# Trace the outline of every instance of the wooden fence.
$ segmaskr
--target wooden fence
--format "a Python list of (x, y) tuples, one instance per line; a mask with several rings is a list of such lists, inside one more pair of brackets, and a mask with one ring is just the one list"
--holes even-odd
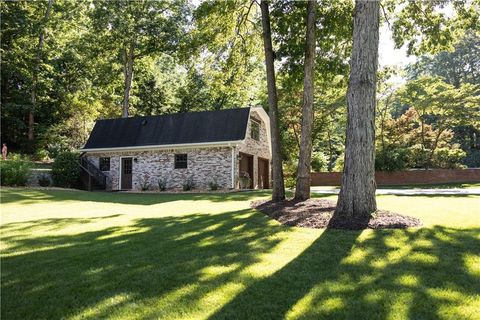
[[(457, 183), (480, 183), (480, 168), (475, 168), (471, 169), (432, 169), (426, 170), (422, 169), (416, 170), (410, 170), (391, 172), (376, 172), (375, 177), (377, 185), (403, 185)], [(320, 173), (311, 173), (311, 182), (312, 186), (339, 186), (341, 183), (342, 172), (322, 172)]]

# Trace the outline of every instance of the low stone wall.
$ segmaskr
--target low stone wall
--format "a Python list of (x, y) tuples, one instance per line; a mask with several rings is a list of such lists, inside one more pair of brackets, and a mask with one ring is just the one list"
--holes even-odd
[(50, 182), (50, 185), (53, 185), (52, 175), (50, 169), (32, 169), (29, 177), (27, 182), (27, 186), (34, 187), (38, 187), (39, 185), (38, 179), (43, 175), (49, 178)]
[[(474, 168), (472, 169), (448, 169), (410, 170), (391, 172), (376, 172), (375, 175), (377, 185), (399, 185), (432, 184), (455, 183), (476, 183), (480, 182), (480, 168)], [(338, 186), (341, 184), (342, 174), (341, 172), (324, 172), (320, 173), (311, 173), (311, 182), (312, 186)]]

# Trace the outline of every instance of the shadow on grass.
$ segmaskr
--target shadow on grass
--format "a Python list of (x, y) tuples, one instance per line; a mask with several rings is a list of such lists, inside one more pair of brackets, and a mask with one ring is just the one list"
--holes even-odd
[[(278, 246), (291, 240), (291, 234), (303, 231), (271, 223), (266, 217), (250, 209), (213, 215), (203, 214), (137, 220), (135, 224), (125, 227), (114, 227), (72, 235), (40, 236), (27, 239), (19, 236), (6, 239), (7, 249), (3, 250), (1, 282), (2, 295), (1, 314), (3, 319), (25, 319), (34, 318), (57, 319), (75, 316), (92, 319), (116, 316), (122, 318), (184, 318), (201, 311), (212, 319), (278, 319), (296, 315), (308, 318), (327, 318), (384, 319), (393, 314), (403, 318), (437, 318), (443, 310), (465, 303), (465, 297), (475, 297), (480, 289), (478, 278), (465, 264), (466, 255), (480, 255), (480, 229), (460, 230), (437, 227), (432, 229), (404, 230), (382, 230), (363, 233), (359, 231), (326, 230), (304, 251), (300, 252), (295, 244), (290, 244), (290, 251), (278, 250)], [(270, 254), (288, 256), (290, 262), (283, 266), (270, 265), (261, 259)], [(252, 269), (259, 266), (276, 272), (265, 276), (256, 276)], [(46, 226), (55, 221), (45, 221)], [(23, 227), (18, 222), (14, 228)]]
[(404, 230), (376, 230), (366, 239), (358, 240), (360, 231), (346, 231), (327, 229), (310, 247), (289, 263), (271, 276), (253, 284), (208, 319), (246, 319), (259, 318), (278, 319), (287, 317), (307, 319), (386, 319), (395, 316), (401, 319), (436, 319), (447, 313), (454, 318), (474, 318), (477, 309), (480, 305), (477, 299), (480, 288), (480, 281), (471, 264), (469, 270), (465, 264), (465, 256), (477, 257), (480, 253), (480, 229), (461, 230), (436, 227), (432, 229)]
[(17, 188), (3, 188), (1, 192), (1, 203), (5, 204), (10, 203), (33, 204), (45, 201), (61, 202), (64, 201), (83, 201), (109, 203), (141, 205), (151, 205), (173, 201), (190, 200), (206, 200), (214, 202), (237, 201), (246, 201), (254, 198), (271, 196), (271, 190), (265, 190), (242, 192), (244, 191), (223, 193), (141, 193), (111, 192), (91, 192), (72, 190), (44, 190)]
[[(1, 282), (2, 288), (1, 314), (4, 319), (23, 319), (34, 318), (57, 319), (84, 312), (85, 318), (95, 319), (110, 316), (113, 306), (105, 307), (103, 300), (124, 295), (129, 297), (114, 305), (117, 309), (126, 304), (163, 297), (170, 297), (172, 305), (162, 308), (163, 312), (174, 312), (176, 291), (184, 290), (178, 297), (183, 301), (199, 301), (206, 295), (226, 283), (234, 281), (245, 268), (259, 261), (259, 254), (268, 252), (282, 240), (271, 236), (286, 229), (280, 226), (271, 226), (267, 218), (256, 214), (251, 209), (215, 215), (195, 214), (179, 217), (169, 217), (158, 219), (142, 219), (130, 227), (115, 227), (69, 236), (48, 236), (29, 238), (10, 236), (1, 239), (9, 245), (7, 249), (3, 250)], [(155, 314), (158, 310), (145, 307), (144, 312), (151, 313), (148, 317), (163, 317)], [(27, 231), (27, 227), (22, 228), (19, 222), (13, 226), (7, 225), (1, 227)], [(208, 268), (217, 268), (224, 271), (218, 274), (208, 274)], [(56, 221), (49, 219), (36, 222), (48, 226)], [(83, 218), (76, 221), (70, 219), (70, 223), (84, 223)], [(190, 292), (189, 286), (199, 286)]]
[(96, 217), (76, 218), (68, 217), (70, 218), (51, 218), (18, 222), (14, 222), (2, 225), (2, 229), (3, 233), (2, 238), (4, 241), (12, 238), (4, 235), (13, 232), (22, 232), (27, 233), (39, 228), (43, 231), (50, 231), (59, 230), (73, 224), (80, 224), (93, 223), (102, 220), (116, 218), (122, 216), (122, 214), (111, 214), (113, 215), (100, 216)]

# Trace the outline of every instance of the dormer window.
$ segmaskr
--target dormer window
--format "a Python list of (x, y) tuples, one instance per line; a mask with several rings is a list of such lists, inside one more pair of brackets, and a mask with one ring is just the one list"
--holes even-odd
[(260, 135), (260, 123), (256, 120), (252, 119), (251, 122), (251, 138), (257, 141), (259, 141)]

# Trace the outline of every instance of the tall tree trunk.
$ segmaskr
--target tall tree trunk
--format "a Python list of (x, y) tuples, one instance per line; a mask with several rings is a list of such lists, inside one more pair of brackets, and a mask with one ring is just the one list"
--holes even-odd
[(314, 90), (314, 75), (315, 53), (315, 8), (316, 0), (309, 0), (307, 6), (307, 25), (304, 68), (304, 90), (302, 112), (301, 140), (296, 183), (295, 199), (302, 201), (310, 198), (310, 177), (312, 145), (313, 102)]
[(354, 16), (353, 43), (350, 75), (347, 96), (348, 115), (345, 154), (345, 163), (341, 187), (334, 218), (362, 221), (368, 221), (372, 213), (376, 211), (375, 185), (375, 168), (374, 164), (375, 152), (375, 115), (376, 93), (376, 76), (378, 64), (379, 24), (379, 1), (361, 0), (356, 0)]
[(261, 9), (265, 58), (267, 81), (268, 93), (269, 111), (271, 135), (272, 155), (272, 176), (273, 184), (272, 201), (280, 201), (285, 199), (285, 193), (281, 149), (279, 128), (278, 121), (277, 95), (275, 79), (274, 60), (274, 55), (272, 46), (270, 22), (269, 14), (268, 1), (262, 0), (260, 5)]
[(37, 94), (38, 74), (40, 66), (41, 61), (42, 49), (44, 44), (45, 32), (45, 25), (48, 21), (50, 16), (51, 8), (53, 4), (53, 0), (49, 0), (48, 2), (46, 11), (44, 17), (44, 21), (39, 34), (39, 39), (36, 50), (35, 62), (34, 62), (32, 79), (31, 100), (31, 108), (29, 112), (28, 121), (28, 140), (33, 142), (34, 136), (35, 113), (37, 98)]
[(127, 118), (129, 114), (129, 101), (131, 88), (133, 79), (134, 51), (134, 46), (135, 45), (131, 44), (128, 49), (124, 49), (124, 67), (123, 65), (124, 71), (124, 97), (122, 105), (122, 117)]
[(328, 166), (327, 168), (328, 172), (332, 172), (333, 168), (333, 166), (334, 160), (333, 162), (334, 151), (333, 149), (331, 137), (330, 130), (327, 130), (328, 147), (329, 153), (329, 159)]

